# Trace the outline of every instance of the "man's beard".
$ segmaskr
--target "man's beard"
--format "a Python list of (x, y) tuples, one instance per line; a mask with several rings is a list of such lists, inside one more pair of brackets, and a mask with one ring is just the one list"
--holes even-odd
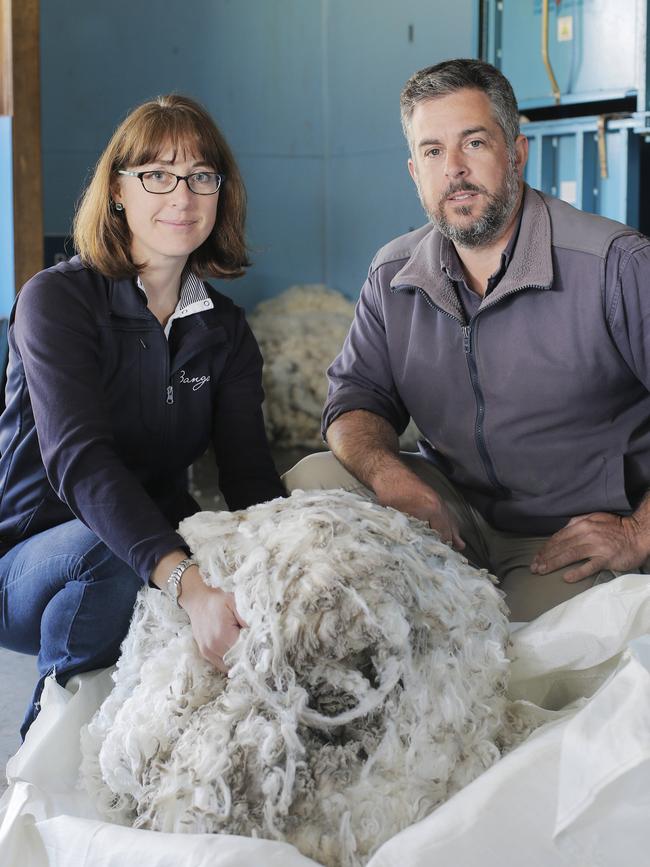
[[(512, 162), (508, 167), (500, 188), (492, 194), (486, 188), (462, 181), (450, 185), (438, 202), (436, 210), (430, 210), (426, 207), (419, 186), (418, 190), (422, 204), (430, 220), (442, 235), (461, 247), (474, 248), (488, 245), (499, 237), (512, 217), (518, 201), (520, 188), (519, 177)], [(445, 215), (445, 207), (448, 197), (462, 191), (481, 193), (487, 198), (487, 206), (482, 214), (469, 224), (457, 225), (450, 222)], [(459, 205), (456, 210), (460, 216), (471, 216), (471, 207)]]

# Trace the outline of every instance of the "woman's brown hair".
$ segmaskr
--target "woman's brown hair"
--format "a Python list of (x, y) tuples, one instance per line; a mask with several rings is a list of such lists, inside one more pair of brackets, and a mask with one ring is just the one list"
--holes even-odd
[(159, 97), (140, 106), (130, 113), (116, 130), (97, 164), (92, 178), (81, 199), (75, 216), (73, 232), (75, 247), (85, 263), (106, 276), (117, 278), (137, 275), (147, 263), (134, 263), (130, 257), (131, 234), (123, 212), (116, 211), (111, 194), (117, 181), (117, 170), (146, 164), (155, 160), (164, 146), (170, 144), (178, 152), (195, 156), (225, 177), (220, 190), (215, 226), (203, 244), (189, 256), (188, 264), (197, 275), (230, 278), (241, 276), (249, 264), (244, 234), (246, 207), (246, 193), (238, 168), (228, 144), (205, 109), (187, 96), (173, 94)]

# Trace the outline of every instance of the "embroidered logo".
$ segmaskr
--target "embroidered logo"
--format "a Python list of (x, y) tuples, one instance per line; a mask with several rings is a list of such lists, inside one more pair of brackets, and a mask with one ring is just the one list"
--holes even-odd
[(196, 391), (206, 383), (210, 381), (210, 375), (206, 375), (191, 377), (187, 377), (185, 370), (180, 370), (180, 382), (183, 384), (192, 384), (192, 391)]

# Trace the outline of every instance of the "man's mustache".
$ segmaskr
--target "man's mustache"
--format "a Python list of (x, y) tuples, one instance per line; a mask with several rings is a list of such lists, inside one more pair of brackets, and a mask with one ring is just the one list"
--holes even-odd
[(482, 193), (486, 192), (485, 188), (473, 184), (465, 181), (461, 181), (449, 186), (443, 195), (443, 198), (447, 198), (450, 196), (460, 192), (467, 192)]

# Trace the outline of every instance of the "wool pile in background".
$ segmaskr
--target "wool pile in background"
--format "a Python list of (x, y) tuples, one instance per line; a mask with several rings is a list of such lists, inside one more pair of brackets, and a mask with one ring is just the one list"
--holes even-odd
[[(285, 448), (302, 447), (319, 449), (323, 447), (320, 431), (321, 414), (327, 395), (327, 369), (342, 347), (354, 315), (354, 304), (341, 293), (320, 284), (304, 284), (290, 287), (278, 296), (257, 305), (249, 320), (264, 359), (263, 381), (266, 397), (264, 408), (267, 435), (274, 445)], [(417, 428), (411, 423), (400, 440), (403, 449), (414, 449), (418, 436)]]

